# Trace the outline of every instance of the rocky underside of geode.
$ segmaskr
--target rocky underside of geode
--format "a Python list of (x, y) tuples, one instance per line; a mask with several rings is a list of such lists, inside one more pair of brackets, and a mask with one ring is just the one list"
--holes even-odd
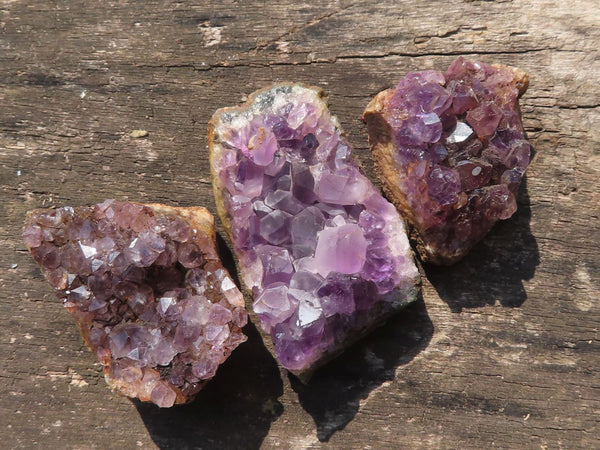
[(403, 224), (397, 212), (363, 174), (351, 155), (351, 149), (342, 135), (336, 118), (330, 115), (321, 90), (300, 85), (280, 84), (253, 94), (244, 106), (217, 111), (208, 126), (214, 189), (220, 215), (231, 237), (245, 285), (254, 297), (253, 307), (264, 329), (272, 338), (275, 354), (282, 365), (293, 373), (305, 375), (415, 297), (419, 278)]
[(238, 345), (247, 339), (240, 330), (248, 322), (243, 297), (221, 264), (215, 249), (214, 223), (212, 215), (205, 208), (181, 208), (108, 200), (95, 206), (31, 211), (28, 215), (23, 234), (24, 241), (46, 277), (76, 321), (84, 340), (103, 365), (106, 382), (117, 392), (165, 407), (190, 401), (208, 380), (213, 377), (218, 367)]
[(517, 68), (467, 61), (460, 57), (443, 73), (432, 70), (408, 73), (394, 89), (384, 91), (377, 95), (366, 109), (363, 118), (367, 122), (376, 170), (387, 194), (410, 224), (422, 260), (439, 264), (451, 264), (461, 259), (492, 227), (498, 220), (510, 218), (517, 209), (515, 196), (530, 159), (530, 146), (525, 137), (517, 99), (528, 87), (528, 75)]

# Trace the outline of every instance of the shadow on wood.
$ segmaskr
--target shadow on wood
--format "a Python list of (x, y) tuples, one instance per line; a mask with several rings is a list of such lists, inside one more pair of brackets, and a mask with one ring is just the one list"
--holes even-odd
[(284, 391), (279, 370), (275, 361), (264, 346), (259, 333), (250, 322), (244, 329), (249, 341), (241, 345), (219, 369), (215, 377), (198, 395), (195, 401), (190, 404), (161, 409), (152, 404), (133, 400), (154, 442), (160, 449), (202, 448), (207, 449), (258, 449), (267, 434), (273, 421), (282, 414), (283, 408), (278, 399)]
[(433, 334), (433, 325), (426, 311), (424, 301), (420, 297), (417, 302), (411, 305), (390, 320), (383, 326), (351, 347), (339, 357), (317, 371), (308, 384), (303, 384), (295, 377), (290, 375), (291, 386), (298, 394), (301, 405), (313, 418), (317, 427), (317, 436), (320, 441), (327, 441), (337, 431), (342, 429), (352, 420), (359, 410), (360, 400), (366, 398), (370, 392), (385, 382), (395, 378), (396, 368), (409, 362), (427, 346)]
[(526, 176), (522, 182), (518, 195), (518, 210), (509, 220), (499, 222), (482, 241), (460, 262), (450, 267), (424, 266), (427, 277), (443, 300), (447, 303), (453, 312), (459, 312), (464, 308), (473, 308), (494, 304), (498, 301), (502, 306), (513, 307), (520, 307), (527, 297), (522, 281), (532, 279), (540, 260), (537, 242), (530, 229), (531, 211)]

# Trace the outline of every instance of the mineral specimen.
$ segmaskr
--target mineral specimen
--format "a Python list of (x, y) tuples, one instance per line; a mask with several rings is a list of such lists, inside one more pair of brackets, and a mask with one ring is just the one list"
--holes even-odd
[(432, 70), (408, 73), (396, 87), (379, 93), (366, 108), (363, 118), (367, 123), (377, 172), (387, 194), (411, 225), (411, 237), (415, 238), (420, 255), (426, 261), (441, 264), (451, 264), (462, 258), (492, 227), (498, 220), (510, 218), (517, 208), (515, 194), (530, 160), (530, 147), (524, 135), (517, 99), (528, 87), (528, 75), (516, 68), (467, 61), (460, 56), (448, 69), (445, 74)]
[(208, 127), (214, 190), (220, 215), (231, 237), (240, 266), (244, 283), (255, 299), (253, 306), (263, 328), (272, 338), (275, 353), (281, 364), (291, 372), (306, 377), (310, 372), (399, 308), (415, 298), (419, 276), (402, 222), (397, 212), (363, 174), (351, 156), (351, 148), (342, 136), (337, 119), (329, 114), (322, 90), (299, 85), (280, 84), (253, 94), (246, 104), (238, 108), (226, 108), (216, 112)]
[(247, 320), (243, 297), (221, 264), (215, 248), (214, 219), (205, 208), (181, 208), (108, 200), (95, 206), (31, 211), (28, 216), (23, 234), (24, 240), (44, 274), (75, 319), (85, 342), (103, 364), (105, 377), (110, 387), (124, 394), (165, 407), (190, 401), (206, 382), (214, 376), (217, 368), (239, 344), (247, 340), (241, 331)]

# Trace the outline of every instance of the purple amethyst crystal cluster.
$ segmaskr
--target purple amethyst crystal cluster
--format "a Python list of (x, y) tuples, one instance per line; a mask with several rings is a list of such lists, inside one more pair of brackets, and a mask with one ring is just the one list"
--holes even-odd
[(275, 353), (282, 365), (295, 374), (306, 373), (342, 349), (347, 344), (415, 297), (418, 274), (402, 221), (394, 208), (363, 174), (351, 156), (351, 148), (342, 136), (337, 119), (330, 115), (320, 90), (299, 85), (277, 85), (255, 93), (244, 107), (219, 110), (208, 127), (214, 188), (220, 214), (231, 236), (246, 287), (253, 293), (253, 307), (264, 329), (272, 338)]
[(162, 407), (190, 401), (208, 380), (213, 377), (218, 367), (238, 345), (247, 339), (241, 331), (247, 320), (243, 297), (219, 261), (215, 248), (212, 216), (204, 208), (176, 208), (108, 200), (96, 206), (33, 211), (28, 216), (23, 235), (26, 244), (48, 280), (76, 320), (84, 339), (104, 366), (105, 377), (112, 388), (130, 396), (153, 402)]
[(444, 73), (433, 71), (411, 72), (394, 89), (382, 92), (368, 106), (364, 116), (368, 124), (378, 173), (389, 195), (418, 233), (418, 250), (425, 260), (445, 264), (453, 263), (464, 256), (491, 228), (497, 220), (510, 218), (517, 208), (515, 194), (530, 160), (530, 147), (524, 135), (517, 99), (527, 88), (528, 76), (518, 69), (467, 61), (460, 57)]

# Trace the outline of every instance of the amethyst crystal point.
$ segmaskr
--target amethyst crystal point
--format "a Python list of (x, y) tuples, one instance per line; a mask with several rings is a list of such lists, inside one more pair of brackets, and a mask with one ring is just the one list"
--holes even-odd
[(366, 109), (363, 118), (367, 122), (377, 173), (389, 196), (411, 225), (421, 257), (426, 261), (441, 264), (451, 264), (459, 260), (490, 230), (497, 220), (509, 218), (516, 210), (516, 191), (530, 160), (530, 147), (524, 135), (517, 98), (528, 88), (528, 75), (516, 68), (467, 61), (460, 57), (445, 72), (427, 71), (409, 73), (395, 88), (384, 91), (377, 95)]
[(214, 188), (220, 215), (232, 239), (245, 285), (254, 296), (254, 310), (260, 319), (262, 328), (271, 335), (275, 353), (282, 365), (293, 373), (307, 375), (313, 369), (415, 297), (419, 278), (402, 221), (396, 211), (362, 173), (350, 155), (351, 149), (343, 137), (336, 118), (331, 116), (319, 89), (283, 84), (255, 93), (244, 107), (221, 109), (213, 117), (208, 127)]
[(190, 401), (209, 379), (213, 377), (218, 367), (238, 345), (247, 339), (240, 330), (248, 322), (243, 297), (221, 264), (215, 249), (214, 221), (212, 216), (205, 208), (179, 208), (108, 200), (95, 206), (75, 208), (67, 207), (51, 210), (37, 210), (29, 213), (23, 233), (24, 240), (44, 274), (75, 319), (86, 343), (104, 366), (104, 373), (109, 386), (123, 394), (166, 407)]

